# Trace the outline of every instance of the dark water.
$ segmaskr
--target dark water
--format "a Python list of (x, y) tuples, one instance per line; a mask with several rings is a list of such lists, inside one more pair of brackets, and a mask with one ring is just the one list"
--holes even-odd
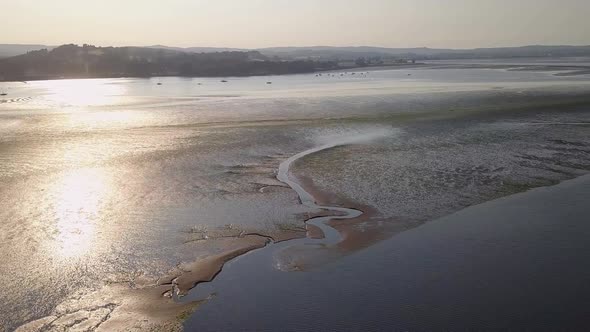
[[(216, 297), (200, 308), (186, 324), (188, 331), (306, 331), (311, 330), (334, 331), (409, 331), (502, 329), (507, 330), (588, 330), (590, 318), (590, 265), (589, 222), (590, 178), (586, 176), (554, 187), (543, 188), (476, 206), (397, 235), (393, 238), (328, 266), (307, 273), (281, 273), (267, 267), (269, 252), (254, 252), (229, 264), (211, 287), (217, 290)], [(208, 292), (204, 289), (194, 297)]]

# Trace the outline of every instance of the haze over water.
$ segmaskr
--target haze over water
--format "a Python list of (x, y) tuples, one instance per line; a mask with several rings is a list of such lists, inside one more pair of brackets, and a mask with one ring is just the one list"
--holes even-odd
[[(221, 232), (228, 229), (270, 234), (302, 227), (308, 209), (300, 205), (296, 193), (275, 179), (280, 162), (302, 151), (328, 143), (377, 131), (390, 132), (379, 139), (338, 147), (307, 156), (295, 164), (293, 172), (325, 191), (376, 209), (382, 223), (368, 226), (390, 231), (389, 223), (409, 228), (477, 203), (584, 174), (590, 169), (590, 114), (582, 103), (590, 91), (589, 76), (555, 77), (553, 72), (513, 71), (498, 69), (409, 69), (344, 72), (285, 76), (217, 79), (179, 78), (70, 80), (0, 83), (0, 90), (9, 92), (0, 99), (0, 251), (4, 256), (0, 263), (0, 325), (8, 331), (28, 321), (48, 315), (62, 300), (75, 294), (89, 292), (108, 283), (160, 277), (175, 266), (231, 245), (232, 238), (203, 241), (194, 234)], [(369, 246), (383, 238), (377, 237), (355, 245), (350, 252)]]

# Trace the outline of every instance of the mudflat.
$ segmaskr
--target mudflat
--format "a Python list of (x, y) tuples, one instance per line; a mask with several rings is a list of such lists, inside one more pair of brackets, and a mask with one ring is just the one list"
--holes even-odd
[[(198, 305), (199, 310), (223, 302), (228, 313), (238, 309), (220, 297), (228, 291), (216, 283), (227, 274), (236, 283), (266, 273), (280, 280), (319, 273), (334, 266), (363, 271), (355, 265), (341, 265), (352, 257), (465, 208), (537, 187), (553, 185), (586, 174), (590, 170), (589, 81), (587, 75), (559, 76), (543, 70), (511, 71), (501, 68), (448, 68), (438, 67), (377, 70), (361, 75), (329, 76), (303, 75), (241, 78), (222, 83), (212, 79), (163, 78), (157, 81), (145, 79), (74, 80), (0, 83), (0, 90), (10, 93), (0, 104), (0, 249), (3, 254), (0, 299), (0, 325), (7, 331), (23, 326), (31, 330), (53, 327), (87, 330), (112, 326), (180, 326)], [(231, 268), (253, 256), (265, 259), (235, 274)], [(276, 283), (277, 291), (296, 296)]]

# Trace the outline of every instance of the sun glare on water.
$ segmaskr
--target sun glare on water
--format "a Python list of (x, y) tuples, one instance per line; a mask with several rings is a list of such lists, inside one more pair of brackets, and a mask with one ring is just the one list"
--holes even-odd
[(82, 256), (92, 247), (94, 241), (98, 218), (100, 214), (102, 205), (109, 191), (108, 180), (104, 171), (97, 169), (77, 169), (69, 172), (56, 181), (54, 189), (54, 215), (56, 219), (56, 236), (54, 245), (57, 256), (68, 258)]
[(122, 84), (117, 84), (111, 83), (107, 80), (95, 79), (75, 79), (73, 80), (63, 80), (47, 81), (40, 83), (42, 88), (46, 89), (47, 93), (47, 99), (52, 102), (60, 105), (69, 106), (101, 106), (110, 104), (116, 102), (125, 92), (125, 86)]

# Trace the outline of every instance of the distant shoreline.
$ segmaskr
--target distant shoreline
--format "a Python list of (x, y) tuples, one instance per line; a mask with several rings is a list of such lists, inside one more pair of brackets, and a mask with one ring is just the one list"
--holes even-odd
[(164, 75), (135, 76), (131, 75), (92, 75), (76, 76), (78, 75), (55, 77), (56, 76), (44, 77), (22, 77), (22, 79), (0, 79), (1, 83), (13, 83), (35, 81), (48, 81), (63, 80), (86, 79), (112, 79), (125, 78), (148, 79), (168, 77), (199, 78), (233, 78), (256, 77), (282, 76), (323, 73), (336, 73), (355, 70), (360, 72), (367, 71), (373, 71), (393, 69), (410, 69), (419, 68), (442, 69), (500, 69), (516, 71), (534, 71), (545, 72), (556, 71), (555, 76), (567, 77), (576, 76), (590, 75), (590, 66), (580, 65), (537, 65), (533, 64), (527, 65), (493, 64), (478, 64), (464, 63), (466, 64), (426, 63), (421, 62), (417, 63), (379, 65), (357, 66), (344, 67), (325, 69), (321, 69), (305, 72), (281, 73), (254, 74), (212, 75), (178, 75), (176, 74)]
[(252, 74), (219, 75), (193, 76), (170, 74), (172, 75), (129, 76), (131, 75), (111, 75), (65, 76), (57, 77), (53, 76), (49, 77), (43, 77), (39, 76), (35, 77), (22, 77), (22, 79), (12, 79), (6, 80), (0, 78), (0, 82), (7, 83), (11, 83), (42, 81), (72, 80), (79, 79), (115, 79), (124, 78), (147, 79), (170, 77), (197, 78), (233, 78), (256, 77), (283, 76), (321, 73), (340, 72), (350, 70), (371, 71), (391, 69), (406, 69), (422, 67), (431, 67), (433, 66), (425, 63), (417, 63), (413, 64), (402, 64), (380, 65), (342, 67), (335, 69), (322, 69), (306, 72), (280, 73), (257, 74), (251, 75)]

